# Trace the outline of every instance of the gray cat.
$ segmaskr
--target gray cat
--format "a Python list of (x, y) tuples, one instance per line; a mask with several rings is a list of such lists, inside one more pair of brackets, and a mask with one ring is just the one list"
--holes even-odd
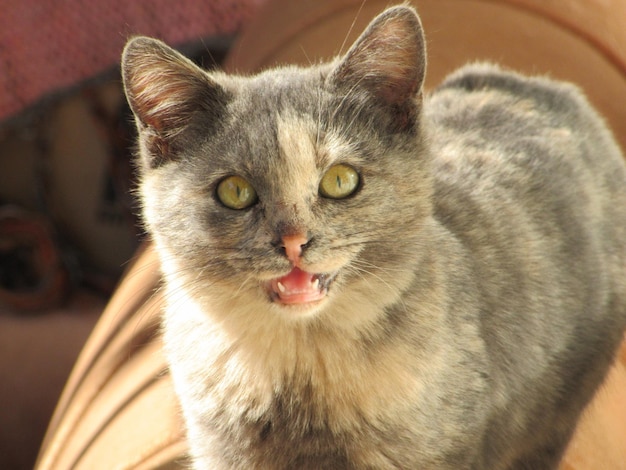
[(156, 39), (132, 38), (124, 52), (122, 66), (126, 91), (139, 131), (141, 186), (144, 217), (161, 259), (167, 299), (163, 323), (166, 350), (185, 419), (192, 456), (198, 469), (555, 469), (581, 413), (605, 377), (626, 326), (626, 169), (620, 151), (602, 121), (575, 87), (541, 78), (526, 78), (491, 65), (470, 65), (456, 72), (428, 97), (421, 91), (425, 73), (425, 43), (419, 19), (411, 7), (390, 8), (374, 20), (343, 58), (311, 68), (283, 67), (249, 77), (207, 73)]

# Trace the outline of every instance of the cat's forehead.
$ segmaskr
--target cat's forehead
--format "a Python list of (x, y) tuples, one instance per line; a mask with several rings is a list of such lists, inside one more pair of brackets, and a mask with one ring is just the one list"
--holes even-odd
[(357, 132), (347, 132), (345, 121), (333, 115), (333, 101), (335, 97), (325, 81), (327, 74), (323, 67), (312, 69), (308, 68), (287, 67), (273, 70), (250, 77), (238, 77), (231, 83), (233, 94), (223, 132), (216, 140), (217, 146), (206, 153), (223, 155), (220, 171), (240, 173), (247, 178), (281, 182), (283, 188), (287, 188), (286, 175), (294, 182), (312, 181), (317, 188), (316, 178), (334, 164), (344, 163), (357, 167), (364, 163), (363, 154), (356, 149), (362, 146), (364, 137)]
[(323, 82), (327, 74), (329, 68), (328, 64), (322, 64), (318, 66), (302, 67), (294, 65), (288, 65), (262, 71), (255, 75), (247, 77), (246, 80), (251, 88), (256, 90), (260, 89), (264, 89), (270, 92), (274, 91), (279, 93), (288, 90), (301, 87), (309, 87)]
[(293, 66), (266, 71), (254, 76), (245, 78), (240, 84), (237, 96), (242, 100), (246, 100), (250, 110), (268, 108), (278, 112), (286, 109), (296, 109), (301, 112), (314, 111), (320, 104), (320, 98), (323, 93), (325, 72), (320, 68), (301, 68)]
[(291, 170), (292, 174), (312, 174), (318, 169), (324, 169), (340, 160), (348, 160), (356, 164), (358, 159), (353, 147), (353, 143), (342, 136), (333, 132), (320, 132), (319, 123), (309, 116), (287, 113), (276, 115), (276, 138), (279, 156)]
[(284, 115), (277, 115), (276, 120), (276, 135), (279, 153), (288, 156), (287, 161), (293, 165), (301, 165), (310, 166), (309, 162), (314, 161), (318, 152), (317, 148), (319, 144), (314, 138), (314, 130), (311, 120), (288, 113)]
[(324, 85), (324, 70), (303, 69), (295, 67), (286, 67), (281, 69), (267, 71), (252, 77), (246, 77), (239, 82), (230, 110), (231, 131), (252, 146), (265, 145), (274, 148), (282, 156), (309, 161), (316, 161), (323, 166), (325, 157), (336, 154), (339, 149), (346, 151), (347, 140), (334, 135), (328, 119), (328, 111), (330, 96)]

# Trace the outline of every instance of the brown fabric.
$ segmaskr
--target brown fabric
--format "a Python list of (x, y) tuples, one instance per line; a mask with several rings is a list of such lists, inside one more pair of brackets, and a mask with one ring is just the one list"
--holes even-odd
[(0, 307), (0, 470), (32, 470), (38, 451), (56, 405), (63, 390), (76, 359), (105, 307), (106, 301), (100, 294), (88, 289), (78, 289), (73, 291), (62, 307), (52, 309), (40, 314), (26, 314)]
[(103, 469), (170, 468), (185, 452), (184, 438), (171, 382), (167, 374), (158, 334), (158, 317), (160, 302), (158, 264), (151, 246), (147, 245), (138, 255), (135, 262), (127, 273), (85, 346), (63, 393), (43, 444), (37, 467), (41, 469)]
[[(157, 319), (161, 301), (157, 262), (154, 253), (149, 245), (138, 257), (114, 296), (78, 361), (52, 421), (39, 458), (37, 470), (82, 469), (171, 469), (180, 467), (186, 449), (180, 418), (157, 335)], [(626, 148), (626, 111), (623, 106), (626, 98), (626, 30), (617, 18), (624, 18), (624, 3), (619, 0), (588, 2), (581, 0), (508, 0), (415, 0), (429, 38), (428, 86), (437, 83), (443, 75), (470, 59), (490, 59), (530, 73), (543, 73), (577, 82), (607, 117), (622, 145)], [(310, 63), (337, 53), (354, 39), (371, 18), (388, 4), (388, 0), (322, 0), (314, 2), (275, 0), (268, 3), (234, 47), (227, 66), (229, 70), (248, 72), (279, 63)], [(626, 341), (619, 362), (585, 414), (561, 468), (568, 470), (625, 469), (626, 462)]]

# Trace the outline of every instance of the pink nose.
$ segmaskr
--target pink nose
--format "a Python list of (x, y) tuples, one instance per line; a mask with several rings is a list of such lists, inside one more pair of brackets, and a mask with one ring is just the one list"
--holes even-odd
[(285, 253), (288, 259), (295, 265), (299, 260), (302, 254), (302, 250), (304, 245), (308, 244), (308, 239), (304, 235), (300, 234), (294, 235), (286, 235), (282, 237), (282, 242), (285, 249)]

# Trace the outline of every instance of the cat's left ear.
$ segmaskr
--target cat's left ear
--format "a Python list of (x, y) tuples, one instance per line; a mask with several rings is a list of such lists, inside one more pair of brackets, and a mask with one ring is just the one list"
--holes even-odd
[(406, 6), (398, 6), (386, 10), (374, 19), (350, 49), (329, 77), (332, 82), (346, 90), (364, 89), (382, 103), (393, 107), (399, 111), (411, 113), (412, 108), (420, 101), (426, 66), (426, 56), (424, 34), (418, 15), (413, 8)]
[(155, 167), (176, 157), (177, 151), (182, 144), (180, 137), (197, 116), (201, 115), (205, 132), (218, 119), (227, 99), (226, 93), (223, 88), (212, 80), (209, 75), (185, 57), (160, 41), (146, 37), (135, 37), (128, 42), (122, 55), (121, 69), (126, 96), (137, 121), (144, 162), (150, 167)]

